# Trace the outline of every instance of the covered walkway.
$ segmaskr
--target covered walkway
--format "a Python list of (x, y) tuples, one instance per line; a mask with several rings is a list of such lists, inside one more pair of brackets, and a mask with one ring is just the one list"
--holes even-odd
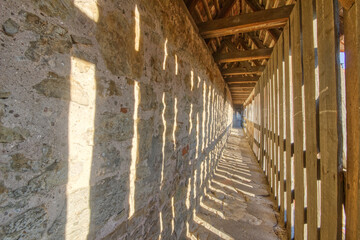
[(284, 229), (279, 226), (279, 214), (276, 210), (276, 205), (270, 196), (269, 189), (267, 181), (256, 160), (250, 148), (246, 137), (243, 130), (233, 128), (226, 144), (223, 154), (214, 170), (213, 175), (208, 183), (204, 197), (200, 197), (200, 207), (198, 212), (194, 213), (193, 222), (190, 227), (190, 233), (191, 239), (253, 239), (255, 240), (286, 239), (286, 234)]

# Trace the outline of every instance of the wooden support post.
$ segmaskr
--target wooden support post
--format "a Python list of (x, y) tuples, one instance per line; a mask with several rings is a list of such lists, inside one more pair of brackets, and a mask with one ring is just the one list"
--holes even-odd
[(291, 239), (292, 223), (291, 218), (292, 220), (292, 210), (291, 206), (292, 200), (291, 195), (292, 181), (292, 177), (291, 172), (292, 174), (291, 159), (291, 136), (290, 111), (291, 105), (290, 90), (291, 92), (290, 84), (292, 80), (292, 77), (290, 65), (290, 44), (289, 25), (289, 21), (285, 26), (283, 31), (284, 39), (284, 59), (285, 73), (284, 77), (285, 81), (285, 98), (286, 130), (286, 226), (288, 237), (288, 239)]
[(259, 80), (260, 88), (260, 165), (263, 170), (264, 158), (264, 118), (264, 92), (265, 94), (264, 87), (264, 80), (263, 75), (262, 75)]
[(302, 81), (303, 79), (302, 74), (301, 57), (302, 59), (300, 36), (301, 32), (300, 25), (300, 12), (301, 2), (297, 2), (290, 17), (291, 35), (291, 46), (293, 83), (294, 111), (293, 120), (294, 118), (294, 154), (295, 176), (295, 239), (304, 239), (304, 177), (303, 148), (303, 124), (302, 101)]
[(329, 0), (331, 1), (317, 0), (316, 5), (318, 48), (319, 84), (319, 105), (320, 111), (319, 113), (321, 166), (321, 222), (320, 237), (324, 240), (341, 239), (341, 218), (342, 220), (340, 187), (339, 170), (341, 159), (341, 152), (339, 148), (339, 143), (342, 137), (338, 128), (341, 111), (339, 111), (340, 95), (340, 91), (339, 50), (339, 39), (338, 35), (339, 31), (338, 10), (338, 0)]
[(271, 58), (268, 63), (270, 72), (269, 71), (270, 83), (270, 95), (271, 115), (271, 147), (270, 145), (271, 157), (270, 166), (271, 172), (270, 177), (271, 189), (274, 196), (275, 198), (275, 193), (274, 174), (274, 158), (275, 160), (274, 151), (274, 145), (275, 139), (274, 135), (275, 129), (275, 120), (274, 122), (275, 117), (274, 98), (274, 81), (273, 62), (273, 58)]
[(360, 147), (359, 149), (360, 134), (359, 121), (360, 117), (359, 113), (360, 101), (360, 75), (359, 71), (360, 67), (360, 34), (360, 1), (357, 0), (353, 6), (348, 10), (344, 12), (345, 40), (345, 52), (346, 74), (346, 96), (347, 118), (347, 168), (345, 209), (346, 215), (346, 239), (353, 240), (360, 238), (360, 186), (359, 182), (360, 164)]
[(303, 59), (305, 103), (305, 128), (306, 150), (306, 159), (307, 203), (307, 237), (309, 240), (313, 239), (318, 240), (317, 219), (317, 202), (318, 198), (317, 191), (317, 139), (316, 133), (317, 131), (316, 118), (316, 82), (318, 82), (317, 73), (315, 76), (315, 57), (314, 38), (317, 39), (317, 37), (314, 33), (313, 24), (314, 8), (312, 0), (303, 0), (301, 8), (302, 24), (303, 48)]
[(284, 79), (283, 64), (283, 54), (284, 50), (283, 39), (283, 33), (279, 38), (277, 43), (278, 47), (278, 71), (279, 93), (279, 141), (278, 143), (280, 147), (279, 155), (280, 167), (279, 165), (280, 177), (280, 195), (279, 193), (280, 199), (280, 220), (281, 224), (284, 224), (284, 203), (285, 205), (284, 198), (284, 143), (284, 106), (284, 96), (283, 92), (284, 88), (284, 82), (283, 84)]
[(278, 199), (279, 190), (278, 187), (278, 166), (279, 168), (278, 161), (278, 152), (279, 154), (278, 147), (278, 134), (279, 136), (278, 129), (278, 119), (279, 115), (278, 108), (278, 49), (277, 51), (278, 46), (277, 44), (274, 48), (274, 53), (272, 54), (273, 60), (273, 65), (274, 85), (274, 112), (275, 110), (274, 118), (275, 116), (274, 123), (274, 138), (275, 136), (274, 143), (274, 158), (273, 165), (274, 169), (273, 173), (274, 179), (274, 193), (277, 205), (277, 208), (279, 204)]

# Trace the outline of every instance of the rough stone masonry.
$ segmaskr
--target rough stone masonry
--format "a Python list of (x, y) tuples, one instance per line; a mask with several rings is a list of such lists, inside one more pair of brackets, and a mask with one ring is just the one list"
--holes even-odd
[(21, 1), (1, 0), (0, 5), (0, 172), (0, 239), (184, 239), (191, 226), (187, 227), (217, 158), (221, 153), (227, 137), (232, 115), (230, 94), (215, 63), (205, 43), (195, 31), (181, 6), (181, 0), (27, 0)]

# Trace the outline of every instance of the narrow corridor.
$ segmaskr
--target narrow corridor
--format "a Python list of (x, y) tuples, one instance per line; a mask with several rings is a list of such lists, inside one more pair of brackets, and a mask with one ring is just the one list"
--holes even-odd
[(286, 233), (278, 224), (279, 213), (276, 210), (276, 204), (270, 196), (268, 189), (268, 184), (250, 148), (244, 133), (242, 129), (235, 129), (233, 128), (226, 144), (224, 152), (216, 167), (212, 178), (208, 184), (205, 196), (200, 198), (200, 207), (198, 211), (193, 217), (194, 223), (191, 227), (190, 231), (192, 239), (281, 239), (286, 239)]

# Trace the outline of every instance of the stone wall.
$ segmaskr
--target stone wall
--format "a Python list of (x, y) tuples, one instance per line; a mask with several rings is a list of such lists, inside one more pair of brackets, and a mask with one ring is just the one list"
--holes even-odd
[(182, 7), (180, 0), (27, 0), (21, 1), (1, 0), (0, 5), (0, 43), (0, 239), (126, 239), (175, 239), (184, 238), (192, 229), (191, 219), (217, 158), (221, 154), (232, 118), (231, 96), (205, 43), (194, 30)]

